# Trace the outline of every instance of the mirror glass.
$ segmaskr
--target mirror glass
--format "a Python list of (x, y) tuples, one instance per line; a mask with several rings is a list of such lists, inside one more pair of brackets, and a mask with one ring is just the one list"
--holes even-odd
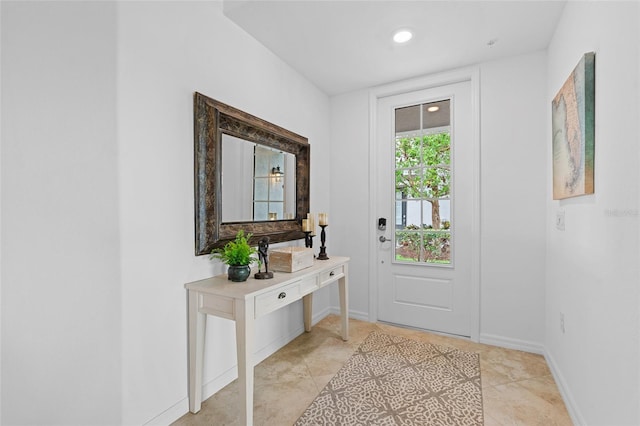
[(222, 162), (221, 173), (222, 191), (221, 195), (222, 213), (222, 223), (276, 220), (290, 220), (295, 218), (296, 206), (295, 155), (284, 151), (248, 141), (226, 134), (222, 134)]
[(305, 238), (302, 228), (302, 221), (309, 211), (310, 146), (307, 138), (274, 124), (196, 92), (194, 96), (194, 135), (195, 255), (209, 254), (212, 249), (223, 247), (227, 242), (232, 241), (240, 230), (252, 235), (249, 243), (254, 245), (267, 236), (272, 244)]

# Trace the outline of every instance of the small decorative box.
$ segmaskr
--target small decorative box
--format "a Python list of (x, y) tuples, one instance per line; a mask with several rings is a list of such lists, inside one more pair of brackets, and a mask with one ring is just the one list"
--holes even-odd
[(269, 269), (274, 271), (289, 272), (295, 272), (311, 266), (313, 265), (314, 258), (313, 253), (313, 249), (301, 247), (284, 247), (282, 248), (276, 248), (269, 251)]

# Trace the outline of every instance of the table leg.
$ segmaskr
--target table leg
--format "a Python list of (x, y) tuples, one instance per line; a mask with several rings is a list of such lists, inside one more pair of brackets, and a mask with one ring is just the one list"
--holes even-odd
[(312, 311), (313, 293), (303, 296), (303, 310), (304, 328), (306, 332), (310, 332), (312, 323)]
[(201, 409), (202, 395), (203, 362), (204, 352), (204, 345), (206, 326), (206, 314), (200, 313), (198, 303), (198, 292), (194, 291), (188, 291), (188, 348), (189, 362), (188, 366), (189, 376), (188, 394), (189, 400), (189, 411), (196, 414)]
[(247, 300), (236, 300), (236, 336), (238, 367), (238, 374), (240, 405), (240, 423), (249, 426), (253, 425), (253, 407), (254, 385), (254, 362), (253, 358), (254, 338), (254, 301), (252, 297)]
[(348, 296), (348, 265), (344, 264), (345, 272), (344, 277), (340, 278), (338, 283), (339, 287), (340, 309), (341, 315), (342, 337), (345, 342), (349, 339), (349, 327)]

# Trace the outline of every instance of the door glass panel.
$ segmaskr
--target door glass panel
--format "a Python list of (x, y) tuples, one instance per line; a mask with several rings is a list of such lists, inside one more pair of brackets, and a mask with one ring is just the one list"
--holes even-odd
[(420, 165), (420, 135), (413, 132), (410, 134), (406, 134), (400, 138), (396, 138), (396, 150), (395, 155), (397, 164), (403, 167), (414, 167)]
[(441, 101), (415, 105), (396, 109), (395, 116), (395, 261), (428, 264), (451, 264), (451, 234), (452, 230), (451, 199), (452, 173), (451, 169), (450, 100), (446, 99)]
[(421, 245), (422, 247), (421, 233), (407, 230), (410, 228), (405, 228), (404, 230), (396, 232), (396, 260), (398, 261), (415, 263), (421, 261)]
[(411, 169), (401, 168), (396, 161), (395, 183), (396, 193), (396, 197), (402, 199), (422, 199), (421, 194), (424, 188), (423, 169), (421, 168)]

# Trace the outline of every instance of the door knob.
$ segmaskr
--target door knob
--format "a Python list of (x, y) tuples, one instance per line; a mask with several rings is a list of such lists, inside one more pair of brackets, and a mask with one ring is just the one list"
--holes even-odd
[(387, 241), (391, 241), (391, 239), (388, 239), (384, 236), (380, 236), (379, 239), (379, 241), (383, 243)]

